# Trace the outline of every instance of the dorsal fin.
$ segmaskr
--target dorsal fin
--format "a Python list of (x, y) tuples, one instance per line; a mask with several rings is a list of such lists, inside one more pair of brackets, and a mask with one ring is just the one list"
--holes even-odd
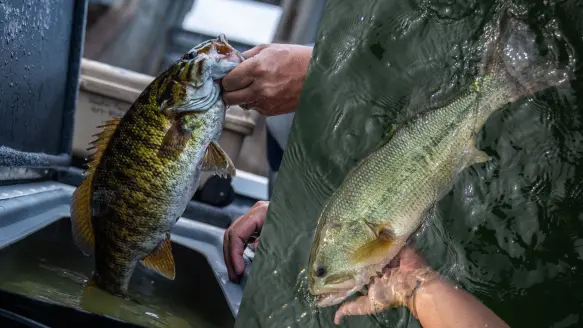
[(88, 160), (88, 169), (87, 176), (94, 171), (95, 167), (98, 165), (111, 137), (115, 131), (118, 125), (121, 120), (120, 118), (114, 118), (107, 121), (102, 125), (96, 127), (102, 129), (102, 131), (92, 136), (97, 138), (89, 144), (93, 145), (87, 150), (91, 150), (95, 149), (95, 152), (89, 156)]
[(103, 129), (100, 133), (93, 135), (97, 138), (91, 144), (93, 145), (88, 150), (95, 149), (95, 152), (89, 156), (85, 178), (79, 187), (73, 193), (71, 204), (71, 220), (73, 237), (77, 245), (85, 255), (89, 255), (93, 253), (94, 241), (94, 235), (91, 222), (91, 199), (93, 175), (112, 136), (121, 119), (119, 118), (114, 118), (107, 121), (102, 125), (97, 127)]

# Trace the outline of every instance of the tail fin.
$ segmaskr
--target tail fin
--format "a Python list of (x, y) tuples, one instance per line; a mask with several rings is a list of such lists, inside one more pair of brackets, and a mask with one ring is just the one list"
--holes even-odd
[(503, 74), (513, 81), (516, 87), (516, 98), (532, 94), (545, 89), (562, 85), (574, 79), (573, 68), (569, 67), (559, 68), (559, 63), (557, 59), (551, 57), (550, 51), (545, 56), (540, 52), (535, 32), (524, 22), (513, 16), (509, 9), (503, 8), (498, 20), (494, 26), (494, 39), (491, 34), (486, 33), (485, 37), (490, 37), (484, 69), (484, 73), (497, 76)]

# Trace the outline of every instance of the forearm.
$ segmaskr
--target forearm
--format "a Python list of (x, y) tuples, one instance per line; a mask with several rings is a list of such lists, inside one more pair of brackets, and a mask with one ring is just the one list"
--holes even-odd
[(479, 327), (487, 327), (491, 328), (506, 327), (510, 327), (495, 314), (472, 295), (448, 282), (440, 277), (421, 286), (410, 299), (409, 307), (412, 312), (419, 320), (423, 327), (428, 328), (453, 328), (462, 327), (466, 328)]

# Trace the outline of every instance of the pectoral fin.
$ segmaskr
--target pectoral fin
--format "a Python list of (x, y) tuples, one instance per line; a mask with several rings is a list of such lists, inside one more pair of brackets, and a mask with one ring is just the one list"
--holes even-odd
[(367, 226), (372, 230), (375, 235), (374, 239), (366, 243), (354, 251), (350, 259), (353, 264), (361, 264), (373, 259), (384, 257), (388, 252), (394, 241), (395, 237), (392, 231), (388, 225), (379, 224), (373, 223), (365, 219), (364, 221)]
[(470, 157), (468, 161), (467, 166), (471, 166), (472, 165), (481, 163), (485, 163), (489, 161), (489, 157), (488, 154), (482, 151), (478, 150), (476, 146), (477, 144), (476, 137), (477, 139), (477, 134), (473, 133), (468, 147), (469, 149), (469, 155)]
[(175, 265), (171, 249), (170, 235), (168, 233), (167, 238), (161, 242), (154, 252), (148, 256), (144, 258), (141, 262), (144, 266), (154, 271), (168, 279), (174, 280), (175, 276)]
[(206, 151), (205, 155), (203, 159), (202, 169), (205, 171), (212, 171), (216, 174), (223, 177), (230, 176), (235, 176), (236, 172), (235, 167), (228, 155), (224, 151), (216, 141), (212, 141), (209, 145)]
[(166, 133), (158, 152), (158, 157), (169, 158), (175, 158), (181, 155), (192, 135), (189, 131), (184, 130), (181, 125), (181, 118), (177, 118), (172, 124)]
[(473, 153), (472, 157), (471, 164), (475, 164), (484, 163), (488, 162), (489, 158), (488, 154), (482, 151), (480, 151), (477, 150)]

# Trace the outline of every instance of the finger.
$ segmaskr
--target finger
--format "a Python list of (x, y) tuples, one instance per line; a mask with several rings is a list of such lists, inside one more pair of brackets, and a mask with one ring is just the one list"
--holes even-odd
[(234, 224), (233, 227), (234, 236), (241, 239), (244, 239), (245, 243), (256, 231), (261, 231), (264, 221), (268, 206), (259, 206), (249, 211), (241, 220), (240, 223)]
[(373, 312), (369, 298), (365, 296), (362, 296), (355, 300), (351, 302), (345, 303), (338, 309), (335, 315), (334, 322), (336, 325), (340, 325), (341, 320), (344, 316), (357, 315), (363, 315), (372, 314)]
[(237, 281), (238, 279), (233, 265), (232, 256), (230, 252), (230, 246), (233, 240), (232, 236), (233, 234), (233, 229), (238, 224), (245, 220), (246, 214), (240, 217), (225, 231), (223, 243), (223, 249), (224, 261), (227, 268), (227, 272), (229, 279), (233, 281)]
[(249, 59), (244, 61), (236, 67), (228, 74), (222, 79), (222, 86), (224, 90), (228, 92), (243, 89), (249, 86), (253, 82), (254, 78), (252, 73), (254, 72), (257, 64), (257, 59)]
[(260, 206), (267, 206), (269, 205), (269, 201), (259, 201), (257, 202), (249, 209), (252, 210)]
[(262, 227), (265, 214), (267, 210), (267, 206), (260, 206), (251, 211), (240, 219), (240, 224), (234, 224), (232, 229), (229, 233), (230, 237), (227, 247), (227, 251), (229, 262), (231, 266), (231, 271), (228, 273), (231, 280), (237, 279), (243, 274), (245, 267), (243, 256), (245, 245), (247, 241), (255, 231), (260, 231)]
[(229, 279), (233, 280), (237, 280), (238, 276), (234, 267), (231, 253), (229, 247), (232, 244), (233, 240), (231, 237), (234, 230), (236, 230), (238, 225), (244, 224), (248, 217), (253, 211), (259, 207), (267, 207), (270, 203), (267, 201), (259, 201), (254, 204), (250, 209), (248, 213), (242, 216), (235, 221), (226, 231), (224, 236), (223, 247), (224, 260), (227, 268)]
[(230, 239), (230, 231), (228, 228), (226, 232), (225, 232), (223, 244), (223, 249), (224, 261), (227, 268), (227, 273), (230, 280), (236, 280), (236, 276), (234, 273), (234, 271), (229, 251)]
[(248, 59), (255, 56), (256, 55), (263, 50), (269, 46), (266, 44), (262, 44), (257, 46), (256, 46), (242, 53), (243, 56)]
[(229, 260), (228, 271), (229, 279), (233, 281), (237, 281), (244, 271), (245, 264), (243, 259), (244, 247), (244, 240), (234, 235), (232, 230), (229, 242), (227, 251)]
[(252, 103), (257, 100), (257, 94), (253, 90), (253, 89), (250, 85), (249, 87), (239, 90), (228, 92), (224, 92), (223, 99), (226, 105), (238, 105)]

